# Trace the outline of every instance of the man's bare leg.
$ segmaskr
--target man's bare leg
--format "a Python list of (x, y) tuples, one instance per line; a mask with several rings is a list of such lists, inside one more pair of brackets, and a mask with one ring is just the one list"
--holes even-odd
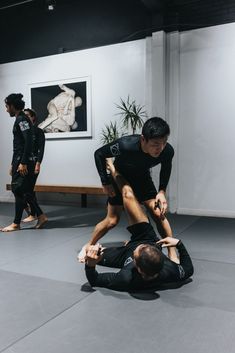
[[(155, 208), (155, 199), (151, 199), (153, 200), (148, 200), (144, 202), (145, 205), (150, 212), (151, 215), (156, 224), (157, 228), (158, 231), (162, 238), (169, 237), (173, 237), (173, 233), (168, 220), (167, 220), (166, 216), (161, 214), (159, 208)], [(168, 250), (168, 257), (173, 261), (177, 263), (179, 263), (179, 261), (175, 247), (169, 247)]]
[(124, 177), (118, 173), (119, 172), (115, 170), (115, 168), (111, 159), (107, 159), (107, 167), (111, 173), (113, 178), (122, 194), (124, 208), (127, 214), (128, 218), (129, 225), (138, 224), (136, 223), (145, 222), (149, 222), (147, 216), (144, 212), (135, 196), (133, 191), (131, 187)]
[(15, 223), (13, 223), (8, 226), (1, 229), (2, 232), (10, 232), (20, 230), (20, 225)]
[(107, 214), (105, 218), (95, 226), (92, 236), (89, 242), (83, 246), (81, 251), (78, 253), (77, 258), (79, 262), (85, 262), (86, 250), (86, 248), (90, 245), (95, 245), (98, 241), (100, 239), (111, 229), (115, 227), (118, 223), (120, 219), (122, 211), (123, 211), (123, 206), (112, 205), (108, 204), (107, 209)]

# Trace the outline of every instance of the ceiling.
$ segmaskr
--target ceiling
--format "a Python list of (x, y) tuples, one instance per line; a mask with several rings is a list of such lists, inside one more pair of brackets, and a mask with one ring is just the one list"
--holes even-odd
[(55, 11), (48, 11), (46, 6), (49, 0), (0, 0), (0, 30), (1, 42), (5, 49), (0, 51), (0, 63), (32, 58), (64, 52), (89, 48), (97, 46), (106, 45), (143, 38), (158, 30), (163, 30), (167, 32), (178, 30), (182, 31), (232, 22), (235, 22), (235, 0), (98, 0), (56, 0)]
[[(143, 4), (146, 9), (153, 17), (153, 23), (156, 28), (158, 19), (163, 15), (163, 20), (159, 22), (159, 26), (165, 27), (165, 31), (169, 31), (173, 27), (177, 27), (178, 30), (182, 30), (213, 25), (218, 24), (231, 22), (235, 22), (235, 0), (136, 0), (136, 7), (138, 2)], [(7, 15), (11, 12), (15, 14), (15, 10), (23, 7), (27, 10), (39, 9), (38, 11), (46, 9), (45, 3), (50, 2), (50, 0), (0, 0), (0, 15)], [(72, 6), (76, 3), (80, 3), (82, 7), (85, 0), (52, 0), (56, 2), (56, 8), (63, 8)], [(126, 0), (126, 4), (124, 10), (130, 6), (133, 6), (133, 1)], [(100, 0), (99, 3), (100, 9), (105, 1)], [(93, 4), (97, 3), (97, 0), (93, 0)], [(115, 0), (110, 0), (110, 2), (119, 2)], [(122, 0), (119, 5), (123, 7)]]

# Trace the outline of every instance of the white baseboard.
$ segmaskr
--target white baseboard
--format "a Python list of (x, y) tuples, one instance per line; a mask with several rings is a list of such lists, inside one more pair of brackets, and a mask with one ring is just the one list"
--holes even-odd
[(231, 218), (235, 218), (235, 211), (214, 210), (197, 209), (178, 208), (176, 212), (178, 214), (186, 215), (201, 216), (218, 217)]

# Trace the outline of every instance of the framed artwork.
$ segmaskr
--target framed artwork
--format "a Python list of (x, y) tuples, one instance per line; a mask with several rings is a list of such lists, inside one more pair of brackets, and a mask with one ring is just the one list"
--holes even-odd
[(89, 77), (83, 77), (71, 79), (54, 81), (37, 83), (29, 85), (30, 91), (31, 108), (37, 113), (37, 124), (45, 133), (46, 140), (47, 139), (76, 138), (91, 137), (91, 86)]

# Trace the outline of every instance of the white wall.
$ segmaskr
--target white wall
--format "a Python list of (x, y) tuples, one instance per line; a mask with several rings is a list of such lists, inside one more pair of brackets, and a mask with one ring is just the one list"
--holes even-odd
[[(172, 174), (168, 189), (170, 211), (182, 214), (205, 215), (235, 217), (235, 165), (233, 161), (235, 122), (235, 101), (234, 97), (235, 87), (235, 24), (223, 25), (179, 33), (164, 34), (160, 32), (147, 39), (54, 56), (8, 64), (0, 66), (0, 79), (1, 85), (0, 98), (1, 102), (11, 92), (22, 92), (27, 98), (29, 92), (28, 85), (33, 83), (87, 76), (91, 76), (92, 96), (92, 139), (48, 140), (46, 146), (45, 157), (39, 183), (101, 185), (94, 163), (93, 152), (99, 145), (101, 130), (105, 123), (117, 118), (115, 103), (119, 102), (119, 97), (126, 98), (128, 94), (140, 104), (145, 104), (150, 115), (159, 113), (170, 123), (171, 131), (170, 141), (175, 149), (175, 154)], [(1, 124), (0, 136), (1, 146), (0, 173), (0, 201), (12, 199), (11, 193), (5, 191), (5, 185), (10, 179), (7, 174), (12, 152), (12, 128), (13, 122), (6, 112), (0, 104)], [(154, 171), (153, 176), (157, 184), (158, 171)]]
[(12, 154), (12, 128), (14, 120), (5, 112), (3, 100), (10, 93), (23, 93), (26, 101), (26, 106), (30, 106), (28, 85), (35, 83), (89, 76), (91, 77), (92, 130), (92, 138), (55, 140), (47, 140), (42, 170), (37, 183), (74, 185), (78, 184), (93, 185), (101, 185), (94, 163), (93, 153), (100, 145), (100, 133), (105, 123), (117, 119), (115, 103), (119, 103), (121, 97), (126, 99), (128, 95), (140, 104), (145, 104), (145, 61), (146, 55), (145, 40), (136, 41), (92, 49), (29, 60), (0, 65), (0, 80), (1, 84), (0, 99), (0, 108), (1, 124), (0, 135), (1, 147), (0, 170), (0, 201), (7, 201), (12, 200), (12, 194), (5, 190), (5, 186), (10, 180), (8, 172)]
[[(173, 69), (169, 78), (170, 83), (179, 97), (178, 102), (173, 102), (175, 92), (171, 91), (171, 99), (169, 103), (171, 108), (176, 107), (176, 117), (178, 109), (179, 120), (174, 122), (171, 127), (176, 128), (178, 123), (178, 140), (176, 157), (177, 163), (177, 191), (178, 195), (176, 209), (177, 213), (235, 217), (235, 165), (234, 161), (235, 139), (235, 24), (228, 24), (219, 26), (195, 30), (178, 34), (169, 34), (168, 39), (171, 43), (169, 52), (171, 60), (170, 64)], [(171, 74), (177, 71), (178, 64), (179, 76)], [(170, 115), (171, 119), (174, 114), (174, 109), (171, 109)], [(172, 80), (178, 81), (178, 85), (172, 85)], [(180, 59), (177, 65), (177, 50)]]

